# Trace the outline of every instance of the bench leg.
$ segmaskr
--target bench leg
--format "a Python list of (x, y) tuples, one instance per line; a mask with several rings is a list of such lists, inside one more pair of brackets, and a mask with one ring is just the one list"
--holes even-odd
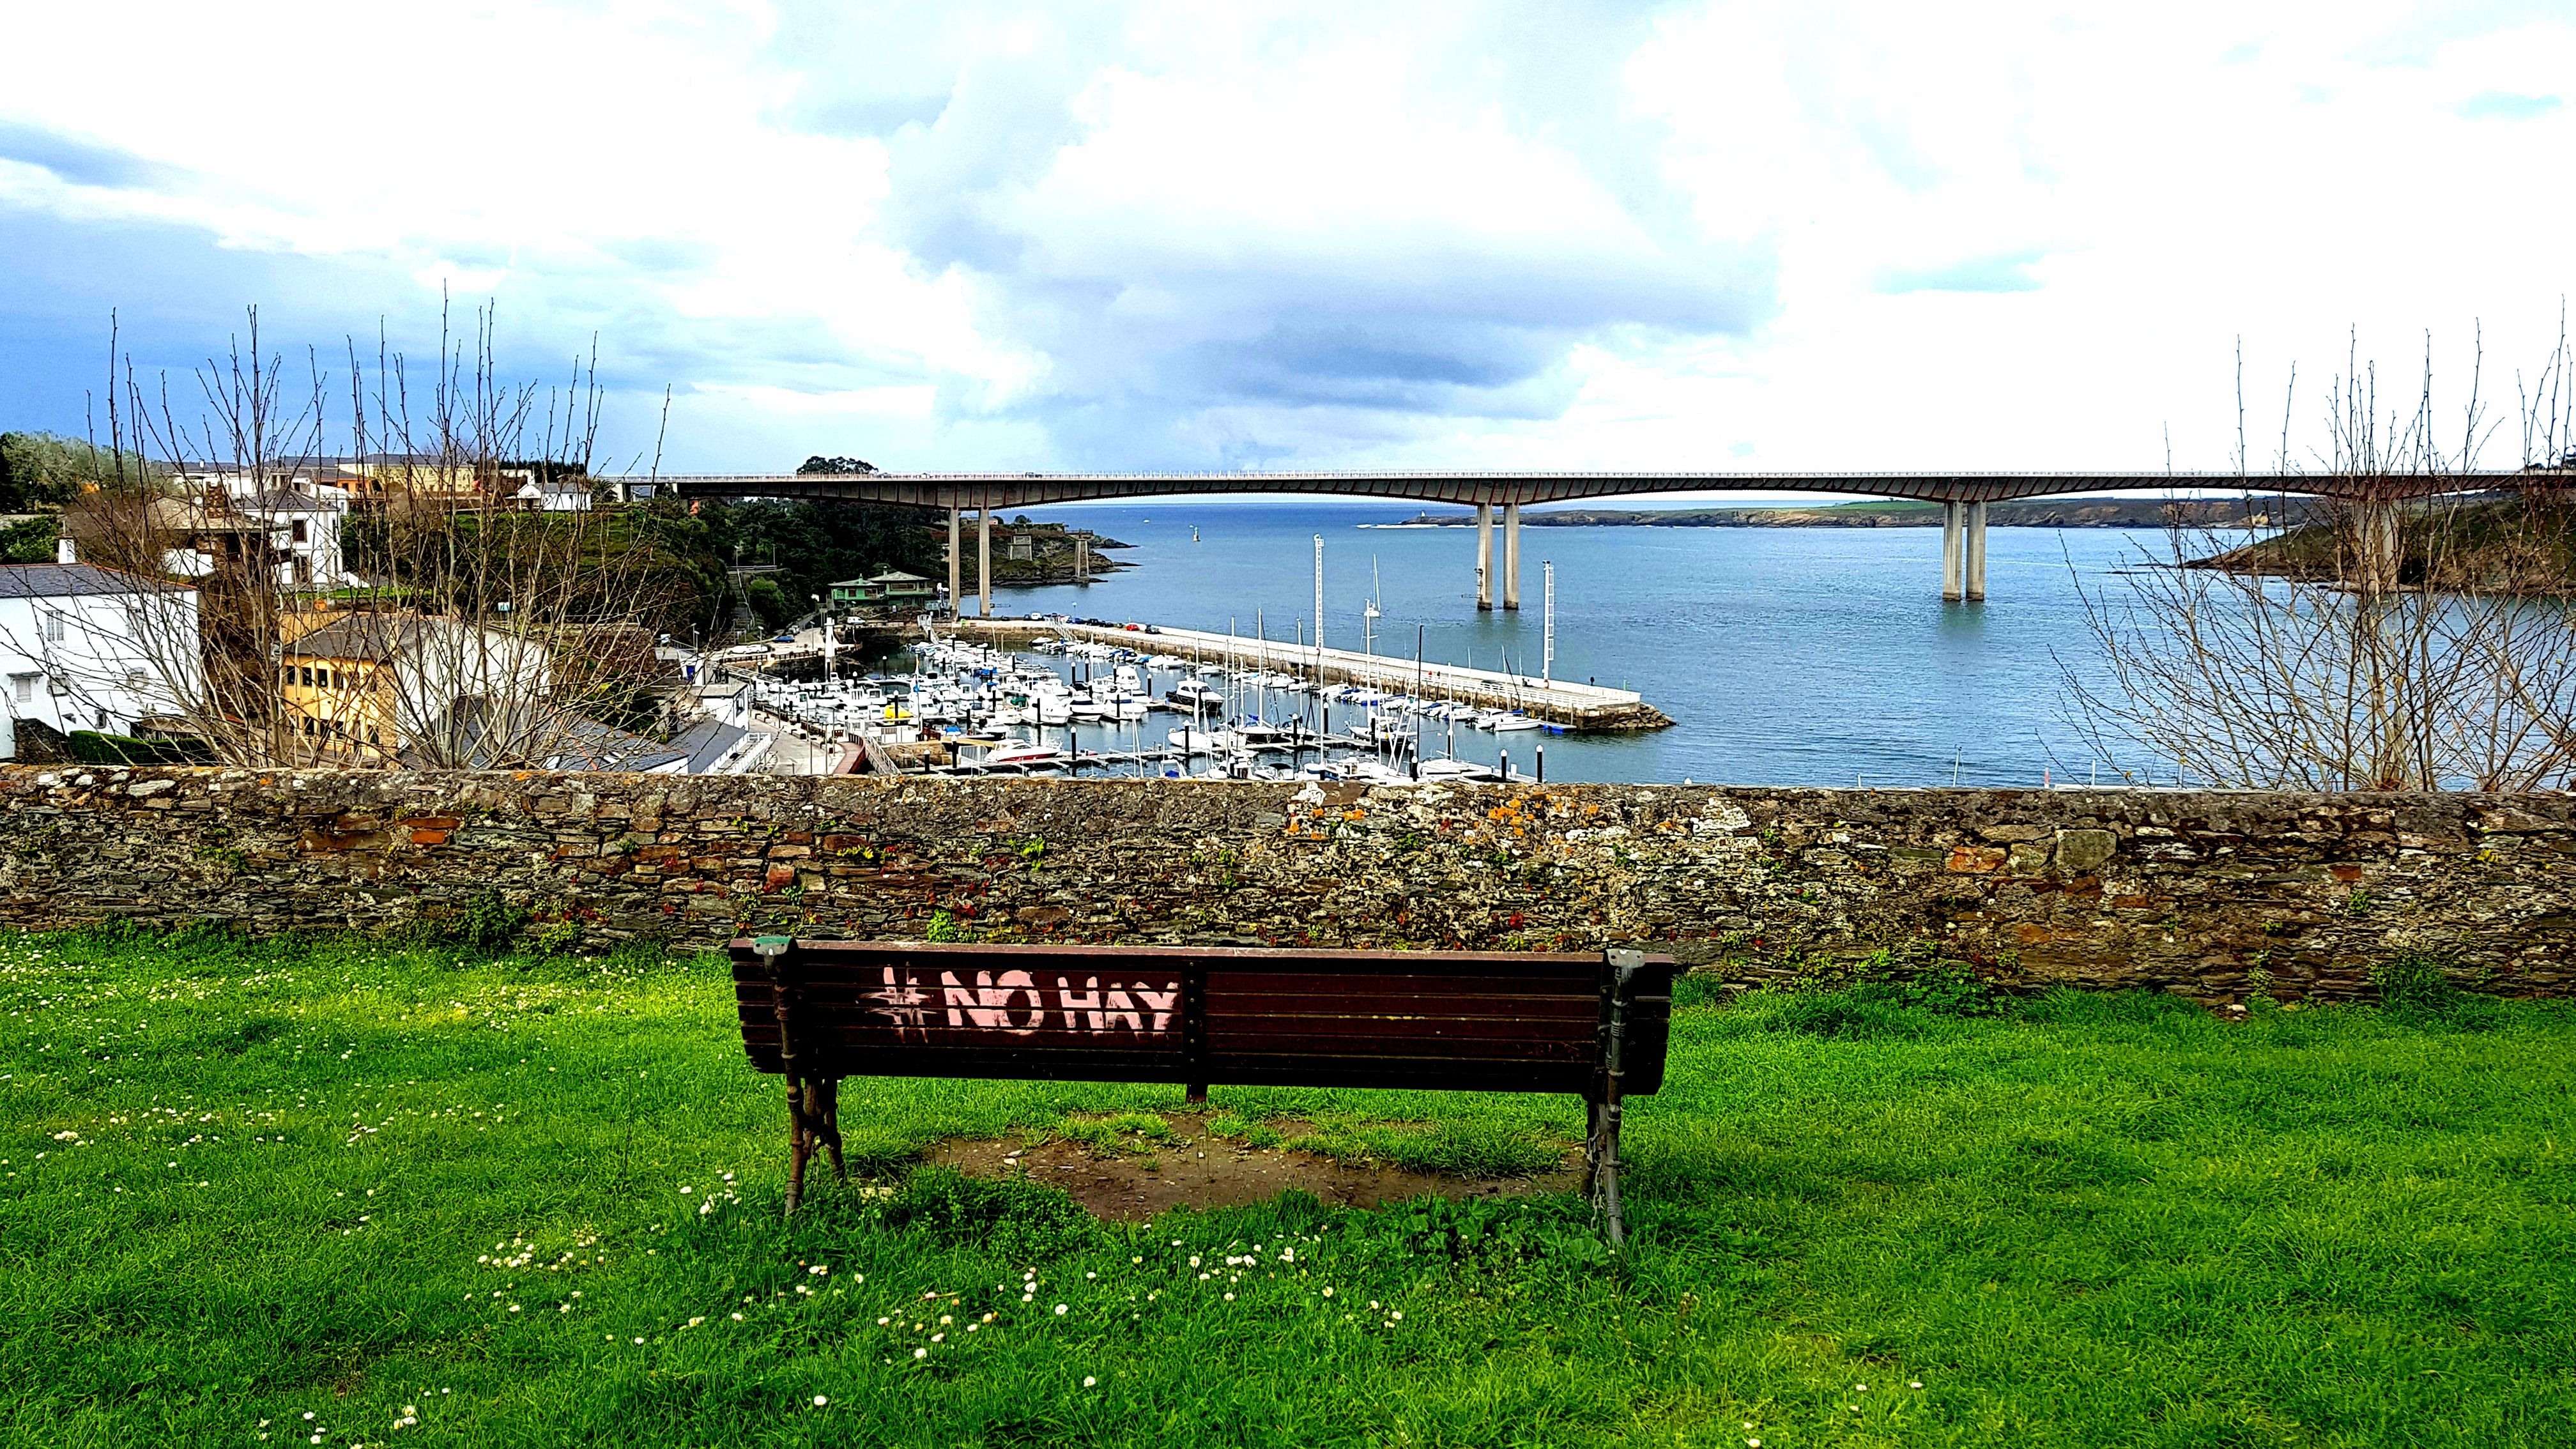
[(837, 1124), (837, 1099), (839, 1078), (823, 1078), (812, 1084), (809, 1096), (809, 1119), (816, 1127), (827, 1150), (837, 1180), (846, 1184), (847, 1175), (843, 1157), (842, 1137)]
[(1586, 1098), (1588, 1122), (1583, 1192), (1604, 1218), (1608, 1239), (1614, 1250), (1624, 1244), (1624, 1224), (1619, 1193), (1620, 1103), (1615, 1099)]
[(1208, 1085), (1204, 1083), (1190, 1083), (1185, 1085), (1185, 1107), (1197, 1108), (1207, 1106)]
[(792, 1076), (787, 1079), (787, 1098), (791, 1130), (791, 1168), (785, 1203), (785, 1212), (791, 1216), (801, 1202), (806, 1166), (812, 1150), (812, 1140), (804, 1107), (804, 1082)]

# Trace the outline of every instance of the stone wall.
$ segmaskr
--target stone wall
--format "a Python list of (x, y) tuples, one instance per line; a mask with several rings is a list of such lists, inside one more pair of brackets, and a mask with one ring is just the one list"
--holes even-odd
[(2513, 994), (2565, 994), (2576, 974), (2576, 802), (2567, 798), (2001, 790), (1801, 790), (1613, 785), (1373, 787), (1169, 782), (718, 778), (0, 767), (0, 920), (33, 928), (119, 918), (166, 926), (212, 919), (252, 930), (455, 931), (499, 917), (561, 947), (659, 939), (696, 946), (754, 927), (828, 936), (918, 938), (939, 930), (978, 939), (1556, 949), (1640, 941), (1743, 979), (1830, 968), (1885, 950), (1897, 961), (1959, 960), (2011, 986), (2152, 987), (2223, 1002), (2262, 985), (2283, 998), (2366, 996), (2373, 966), (2406, 952), (2443, 958), (2462, 981)]

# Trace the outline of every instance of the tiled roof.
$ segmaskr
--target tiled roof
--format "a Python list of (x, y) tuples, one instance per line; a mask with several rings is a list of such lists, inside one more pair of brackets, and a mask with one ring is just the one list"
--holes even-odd
[(188, 592), (175, 585), (119, 571), (86, 564), (39, 564), (0, 565), (0, 597), (21, 598)]

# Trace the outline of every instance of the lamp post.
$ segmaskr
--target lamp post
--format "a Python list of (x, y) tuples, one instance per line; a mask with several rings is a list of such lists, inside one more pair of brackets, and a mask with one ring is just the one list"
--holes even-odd
[(1554, 577), (1552, 560), (1543, 563), (1543, 619), (1542, 684), (1544, 688), (1552, 684), (1553, 638), (1554, 628)]

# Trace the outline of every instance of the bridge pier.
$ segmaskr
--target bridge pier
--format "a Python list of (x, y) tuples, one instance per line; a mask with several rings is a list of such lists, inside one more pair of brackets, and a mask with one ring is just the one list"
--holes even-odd
[(1965, 587), (1964, 530), (1963, 504), (1951, 499), (1942, 503), (1942, 599), (1946, 602), (1962, 601)]
[(990, 508), (978, 509), (979, 526), (979, 618), (990, 618), (992, 614), (991, 585), (991, 534), (992, 512)]
[(1488, 613), (1493, 607), (1493, 525), (1492, 504), (1479, 502), (1477, 506), (1477, 536), (1476, 575), (1477, 610)]
[(1987, 558), (1986, 505), (1982, 500), (1965, 503), (1964, 596), (1966, 601), (1981, 602), (1986, 598), (1986, 562)]
[(1504, 525), (1504, 553), (1503, 608), (1508, 611), (1519, 610), (1520, 548), (1520, 504), (1515, 501), (1505, 504)]
[(952, 619), (962, 617), (962, 565), (961, 510), (952, 505), (948, 511), (948, 598)]

